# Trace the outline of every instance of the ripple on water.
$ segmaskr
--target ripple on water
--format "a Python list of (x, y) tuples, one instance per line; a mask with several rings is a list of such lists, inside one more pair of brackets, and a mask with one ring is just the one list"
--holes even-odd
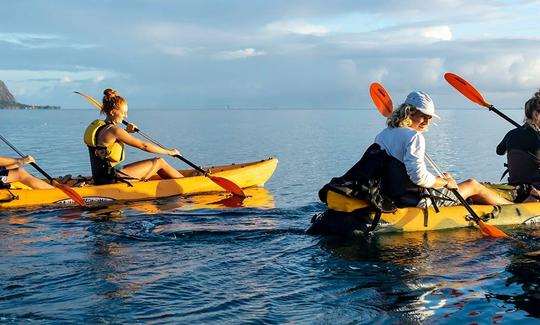
[[(186, 211), (176, 208), (160, 213), (149, 213), (129, 208), (97, 216), (94, 211), (85, 211), (79, 219), (65, 219), (63, 210), (27, 211), (20, 215), (2, 216), (2, 251), (11, 254), (8, 262), (1, 260), (0, 316), (7, 322), (35, 321), (44, 322), (80, 321), (85, 322), (212, 323), (222, 322), (313, 323), (348, 323), (491, 322), (520, 321), (529, 315), (536, 316), (538, 288), (537, 234), (525, 228), (511, 228), (525, 244), (483, 238), (473, 229), (468, 229), (427, 233), (387, 235), (364, 239), (324, 238), (306, 236), (303, 230), (311, 214), (320, 207), (316, 202), (296, 208), (194, 210)], [(78, 305), (77, 314), (71, 308)]]

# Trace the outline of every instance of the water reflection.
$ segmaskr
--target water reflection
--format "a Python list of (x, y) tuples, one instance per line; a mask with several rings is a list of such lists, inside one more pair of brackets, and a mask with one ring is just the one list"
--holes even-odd
[(493, 290), (487, 297), (491, 299), (496, 299), (504, 302), (509, 309), (513, 305), (515, 309), (527, 311), (531, 316), (540, 317), (540, 311), (538, 307), (540, 304), (540, 252), (538, 244), (538, 238), (540, 235), (540, 228), (533, 231), (521, 234), (519, 237), (523, 244), (517, 247), (514, 252), (509, 261), (510, 262), (506, 269), (510, 274), (505, 283), (505, 290)]
[(128, 202), (123, 202), (115, 203), (104, 206), (97, 206), (86, 208), (85, 216), (106, 216), (119, 218), (127, 212), (135, 212), (147, 214), (156, 214), (169, 213), (175, 210), (192, 211), (190, 210), (211, 209), (246, 208), (271, 209), (275, 206), (272, 194), (264, 188), (260, 187), (252, 187), (244, 190), (246, 197), (242, 198), (225, 193), (213, 193), (190, 196), (181, 196), (150, 201)]
[[(461, 230), (421, 232), (382, 235), (369, 238), (354, 239), (324, 238), (319, 243), (322, 248), (340, 259), (347, 261), (352, 269), (361, 274), (352, 285), (353, 290), (376, 290), (386, 303), (375, 306), (392, 314), (399, 315), (398, 322), (462, 322), (495, 323), (520, 319), (527, 313), (536, 317), (540, 316), (537, 307), (540, 300), (539, 280), (540, 270), (540, 252), (525, 254), (513, 252), (523, 244), (507, 240), (496, 240), (483, 238), (475, 229), (459, 229)], [(500, 272), (510, 263), (506, 269), (514, 275), (509, 278), (507, 272)], [(500, 301), (513, 304), (515, 308), (501, 305)], [(522, 288), (516, 292), (516, 284)]]

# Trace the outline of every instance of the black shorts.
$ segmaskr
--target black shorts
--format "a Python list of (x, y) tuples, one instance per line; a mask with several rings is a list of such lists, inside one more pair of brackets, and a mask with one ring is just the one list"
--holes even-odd
[(0, 185), (3, 185), (8, 184), (8, 180), (9, 170), (8, 170), (4, 167), (0, 167)]

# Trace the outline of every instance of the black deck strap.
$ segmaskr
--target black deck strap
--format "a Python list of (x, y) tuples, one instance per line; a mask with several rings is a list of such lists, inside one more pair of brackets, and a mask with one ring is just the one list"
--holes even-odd
[(516, 203), (521, 203), (525, 200), (530, 196), (530, 193), (534, 187), (533, 185), (529, 184), (519, 184), (515, 186), (515, 198), (512, 200)]
[(369, 228), (368, 227), (364, 233), (367, 236), (375, 230), (379, 223), (381, 218), (382, 213), (380, 210), (376, 210), (375, 216), (374, 216), (371, 224)]
[(428, 227), (429, 210), (429, 209), (430, 208), (426, 207), (422, 209), (424, 218), (424, 227)]
[(431, 189), (427, 189), (428, 194), (434, 208), (437, 214), (438, 213), (440, 212), (439, 208), (432, 191)]
[[(494, 219), (498, 217), (501, 213), (502, 211), (501, 206), (497, 205), (495, 205), (494, 207), (493, 205), (493, 210), (491, 212), (487, 213), (482, 216), (479, 217), (485, 222), (489, 221), (490, 219)], [(519, 209), (516, 208), (518, 215), (520, 214)]]
[[(435, 196), (432, 191), (433, 190), (437, 191), (438, 192), (436, 189), (428, 188), (424, 188), (422, 189), (421, 200), (425, 200), (428, 198), (430, 199), (433, 207), (437, 214), (438, 213), (440, 212), (439, 207), (435, 199), (440, 197)], [(426, 208), (427, 206), (427, 201), (426, 203)], [(445, 198), (440, 198), (443, 199)]]
[[(6, 189), (8, 191), (11, 196), (11, 197), (4, 199), (0, 199), (0, 203), (5, 203), (20, 199), (19, 198), (19, 197), (13, 194), (10, 189), (10, 186), (3, 188)], [(11, 185), (9, 184), (8, 184), (6, 185)]]
[[(118, 182), (124, 183), (128, 185), (128, 187), (133, 187), (133, 184), (127, 180), (135, 180), (142, 181), (142, 179), (134, 177), (131, 176), (119, 170), (114, 169), (115, 175), (114, 176), (115, 180), (120, 181)], [(119, 174), (123, 175), (123, 177), (119, 176), (118, 176), (115, 174)]]
[(501, 182), (505, 176), (509, 173), (508, 166), (508, 164), (506, 163), (504, 163), (504, 167), (506, 167), (506, 168), (502, 175), (500, 179)]

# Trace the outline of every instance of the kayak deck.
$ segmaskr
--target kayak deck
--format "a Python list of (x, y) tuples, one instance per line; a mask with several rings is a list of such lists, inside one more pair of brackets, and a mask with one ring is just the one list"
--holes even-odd
[[(122, 200), (146, 200), (181, 195), (223, 191), (224, 190), (207, 177), (193, 170), (179, 170), (185, 177), (177, 179), (162, 179), (158, 176), (146, 181), (129, 180), (129, 184), (125, 183), (119, 183), (103, 185), (87, 185), (75, 179), (67, 181), (66, 185), (71, 186), (88, 203), (117, 201)], [(257, 186), (263, 186), (276, 169), (278, 161), (275, 157), (255, 162), (208, 167), (202, 168), (210, 171), (213, 176), (223, 177), (237, 184), (242, 188)], [(24, 185), (15, 183), (9, 191), (5, 189), (0, 190), (0, 208), (10, 208), (56, 204), (74, 205), (73, 201), (67, 197), (65, 193), (58, 189), (35, 190), (29, 189)]]

